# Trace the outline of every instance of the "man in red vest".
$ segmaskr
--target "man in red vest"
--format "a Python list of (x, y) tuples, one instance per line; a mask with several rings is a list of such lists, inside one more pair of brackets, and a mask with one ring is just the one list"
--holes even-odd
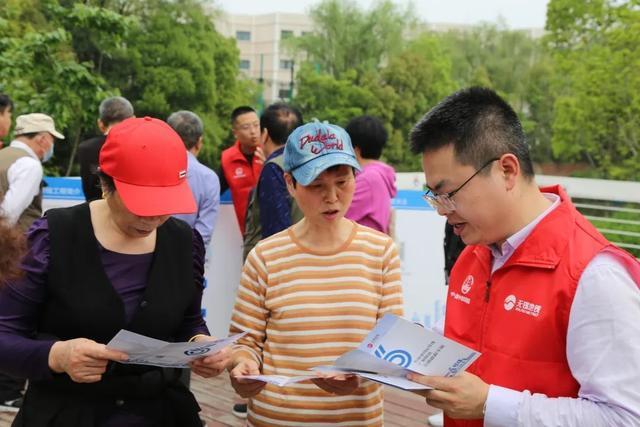
[(255, 186), (261, 171), (265, 158), (260, 143), (260, 122), (255, 110), (247, 106), (242, 106), (233, 110), (231, 117), (233, 135), (236, 139), (235, 144), (222, 152), (221, 167), (219, 175), (221, 188), (221, 194), (230, 189), (236, 215), (241, 233), (244, 235), (246, 211), (250, 192)]
[(528, 148), (521, 125), (514, 110), (492, 90), (480, 88), (470, 88), (454, 93), (429, 112), (414, 128), (411, 135), (412, 151), (421, 154), (428, 188), (425, 198), (451, 225), (467, 246), (453, 268), (449, 284), (444, 329), (444, 335), (483, 353), (468, 371), (454, 377), (436, 377), (409, 375), (411, 379), (435, 388), (425, 393), (427, 403), (444, 411), (447, 426), (640, 426), (640, 265), (634, 257), (609, 243), (576, 209), (561, 186), (537, 188)]

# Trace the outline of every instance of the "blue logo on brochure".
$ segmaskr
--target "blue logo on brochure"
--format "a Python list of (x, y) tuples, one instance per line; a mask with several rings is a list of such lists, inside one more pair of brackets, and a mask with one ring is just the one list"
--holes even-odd
[(387, 352), (385, 348), (381, 344), (375, 351), (375, 356), (381, 359), (391, 362), (400, 366), (404, 368), (408, 368), (412, 362), (412, 356), (407, 351), (398, 349)]
[(187, 350), (183, 353), (188, 356), (201, 355), (206, 353), (210, 351), (210, 348), (208, 347), (199, 347), (201, 348), (196, 348), (188, 350)]

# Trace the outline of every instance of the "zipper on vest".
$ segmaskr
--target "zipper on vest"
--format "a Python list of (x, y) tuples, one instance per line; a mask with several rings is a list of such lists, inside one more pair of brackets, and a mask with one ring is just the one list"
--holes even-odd
[(487, 280), (485, 290), (485, 304), (482, 304), (483, 307), (480, 328), (481, 328), (480, 335), (479, 346), (478, 350), (483, 353), (484, 349), (485, 327), (485, 320), (488, 309), (488, 305), (490, 294), (491, 280)]

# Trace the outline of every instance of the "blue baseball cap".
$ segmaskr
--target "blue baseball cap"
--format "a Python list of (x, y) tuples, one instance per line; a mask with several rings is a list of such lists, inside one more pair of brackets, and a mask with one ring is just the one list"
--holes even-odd
[(284, 171), (291, 173), (297, 182), (304, 186), (308, 185), (318, 177), (322, 172), (335, 165), (348, 165), (359, 171), (361, 168), (357, 161), (349, 136), (345, 130), (335, 125), (317, 122), (312, 122), (296, 128), (287, 139), (284, 152)]

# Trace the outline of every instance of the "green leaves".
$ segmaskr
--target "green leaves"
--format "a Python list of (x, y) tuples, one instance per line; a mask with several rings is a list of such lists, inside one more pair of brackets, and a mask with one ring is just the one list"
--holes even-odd
[(553, 0), (549, 5), (547, 28), (551, 31), (546, 39), (558, 69), (553, 82), (552, 90), (559, 94), (554, 106), (553, 131), (552, 145), (554, 154), (561, 160), (586, 160), (592, 166), (591, 175), (606, 178), (634, 180), (640, 179), (640, 79), (640, 10), (630, 2)]
[(52, 115), (68, 139), (56, 147), (56, 155), (47, 172), (53, 174), (75, 173), (74, 156), (78, 142), (97, 133), (96, 124), (98, 104), (107, 96), (121, 94), (131, 100), (138, 116), (148, 115), (164, 119), (173, 111), (184, 109), (192, 110), (201, 116), (205, 125), (205, 145), (202, 155), (204, 162), (217, 164), (220, 148), (229, 133), (228, 115), (239, 103), (250, 103), (255, 95), (255, 85), (238, 78), (238, 52), (234, 41), (222, 37), (214, 28), (211, 17), (203, 10), (203, 3), (198, 0), (81, 1), (63, 0), (6, 0), (0, 12), (0, 89), (10, 95), (16, 103), (16, 114), (39, 111)]
[(404, 10), (388, 1), (378, 2), (367, 12), (350, 1), (324, 0), (311, 13), (318, 32), (289, 41), (290, 46), (306, 59), (298, 75), (296, 101), (307, 118), (314, 117), (344, 125), (353, 117), (363, 114), (377, 115), (387, 123), (390, 137), (383, 156), (400, 171), (420, 170), (419, 158), (409, 153), (406, 141), (410, 131), (417, 121), (443, 98), (459, 88), (474, 85), (494, 87), (513, 104), (524, 122), (535, 154), (544, 159), (551, 158), (550, 132), (553, 97), (549, 90), (549, 81), (553, 68), (539, 41), (533, 40), (525, 32), (509, 31), (503, 26), (485, 25), (468, 32), (453, 32), (442, 34), (415, 31), (413, 13), (410, 7)]

